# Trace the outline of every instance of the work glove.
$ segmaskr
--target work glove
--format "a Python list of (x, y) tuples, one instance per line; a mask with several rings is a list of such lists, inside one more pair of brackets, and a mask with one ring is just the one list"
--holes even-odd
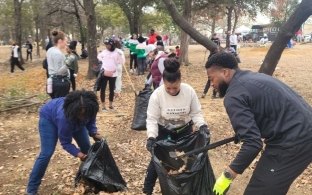
[(214, 186), (213, 191), (214, 195), (224, 195), (228, 190), (232, 182), (232, 180), (228, 178), (225, 177), (225, 176), (223, 172), (222, 174), (217, 180)]
[(147, 139), (146, 149), (151, 153), (153, 148), (156, 141), (156, 139), (152, 137), (151, 137)]
[(98, 133), (95, 133), (92, 137), (96, 143), (96, 141), (99, 141), (103, 139), (103, 136)]
[(77, 74), (73, 74), (73, 75), (76, 79), (77, 75)]

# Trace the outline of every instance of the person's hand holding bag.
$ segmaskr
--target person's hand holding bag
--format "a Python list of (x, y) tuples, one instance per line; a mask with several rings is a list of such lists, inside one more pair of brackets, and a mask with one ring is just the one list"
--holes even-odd
[(156, 143), (156, 139), (152, 137), (151, 137), (147, 139), (147, 143), (146, 146), (147, 150), (151, 153), (155, 143)]

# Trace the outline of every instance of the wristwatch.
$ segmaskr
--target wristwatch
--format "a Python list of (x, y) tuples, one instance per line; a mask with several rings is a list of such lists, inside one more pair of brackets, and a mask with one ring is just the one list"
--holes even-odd
[(223, 172), (223, 173), (226, 178), (232, 180), (234, 179), (232, 173), (230, 171), (226, 170)]

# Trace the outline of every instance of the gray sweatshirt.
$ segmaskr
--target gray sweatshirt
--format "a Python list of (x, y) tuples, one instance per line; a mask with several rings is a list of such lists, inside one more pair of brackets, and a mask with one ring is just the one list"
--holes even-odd
[(58, 75), (67, 76), (69, 71), (68, 68), (65, 63), (65, 56), (58, 47), (51, 47), (47, 52), (47, 53), (48, 71), (49, 75)]

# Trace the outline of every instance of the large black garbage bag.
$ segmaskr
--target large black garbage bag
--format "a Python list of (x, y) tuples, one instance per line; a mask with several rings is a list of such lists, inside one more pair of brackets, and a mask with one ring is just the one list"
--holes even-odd
[[(181, 158), (173, 159), (175, 158), (170, 158), (169, 153), (171, 151), (188, 152), (198, 148), (203, 147), (209, 144), (209, 135), (203, 131), (199, 131), (184, 137), (176, 141), (169, 140), (163, 140), (156, 142), (155, 146), (153, 150), (153, 156), (152, 158), (158, 175), (162, 193), (164, 195), (213, 195), (213, 188), (215, 181), (215, 177), (207, 153), (202, 153), (193, 156), (180, 159)], [(180, 169), (179, 174), (177, 171), (173, 172), (171, 170), (178, 170)]]
[(146, 130), (146, 126), (147, 110), (148, 105), (150, 97), (152, 93), (152, 90), (148, 88), (146, 88), (139, 92), (139, 93), (136, 97), (135, 103), (135, 107), (133, 119), (131, 127), (131, 129), (136, 130)]
[(93, 144), (87, 154), (87, 158), (81, 165), (76, 176), (75, 185), (77, 186), (80, 181), (82, 181), (86, 184), (91, 188), (94, 188), (94, 192), (98, 193), (100, 191), (108, 192), (110, 193), (115, 192), (122, 191), (126, 189), (126, 183), (122, 177), (115, 162), (108, 146), (105, 140), (101, 140)]

